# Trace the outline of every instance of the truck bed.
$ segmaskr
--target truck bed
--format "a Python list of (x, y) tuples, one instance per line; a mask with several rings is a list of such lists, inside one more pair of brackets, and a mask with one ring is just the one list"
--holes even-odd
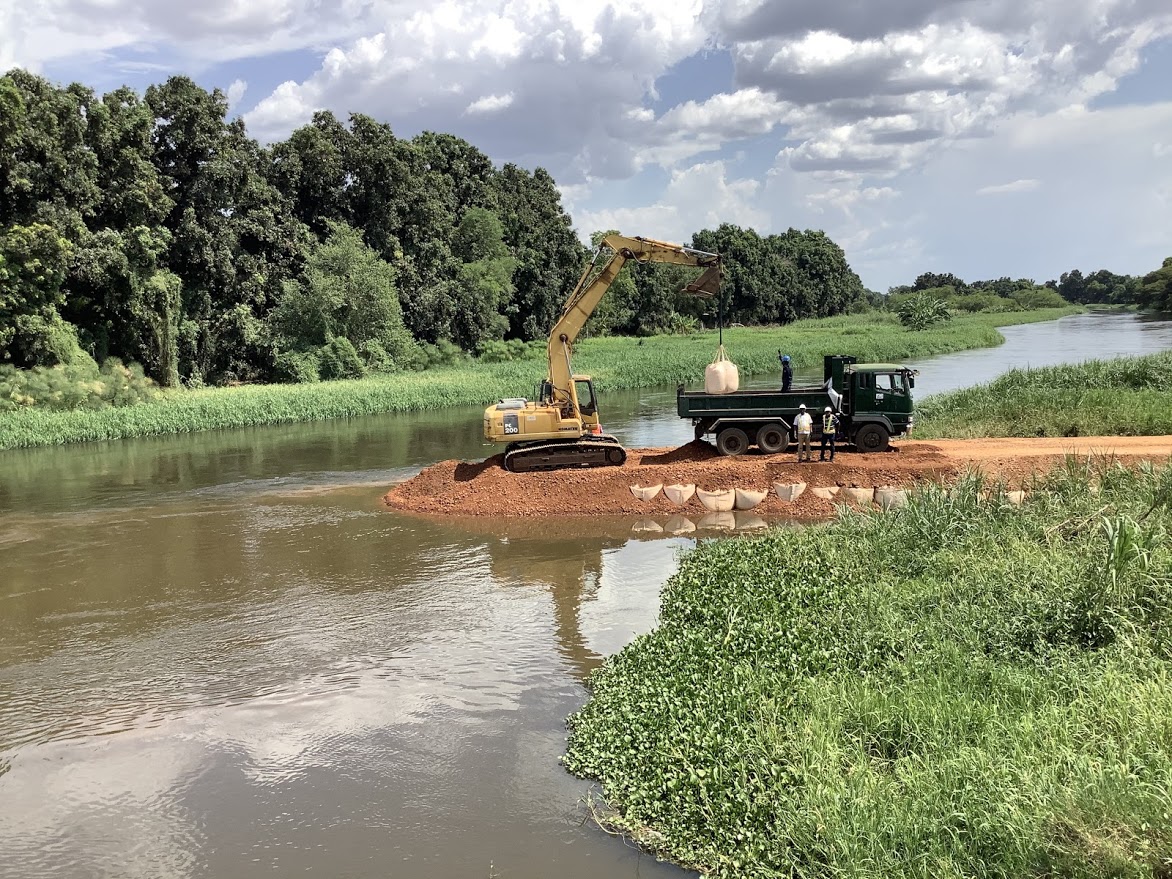
[(691, 418), (764, 418), (787, 417), (798, 410), (799, 405), (804, 403), (813, 415), (831, 403), (830, 396), (822, 385), (801, 387), (795, 387), (786, 392), (769, 389), (739, 391), (727, 394), (710, 394), (704, 391), (678, 391), (677, 396), (677, 412), (680, 417)]

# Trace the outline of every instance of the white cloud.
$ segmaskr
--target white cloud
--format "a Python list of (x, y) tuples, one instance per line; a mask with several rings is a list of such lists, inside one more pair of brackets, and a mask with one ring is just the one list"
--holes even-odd
[(1031, 178), (1029, 179), (1020, 179), (1010, 182), (1002, 184), (984, 186), (976, 190), (977, 195), (1002, 194), (1025, 192), (1036, 190), (1041, 184), (1041, 180)]
[(714, 228), (723, 222), (761, 229), (769, 225), (768, 213), (757, 203), (762, 184), (756, 180), (728, 178), (725, 163), (717, 161), (696, 164), (673, 172), (658, 201), (654, 204), (637, 207), (578, 211), (575, 216), (577, 229), (585, 242), (593, 231), (615, 229), (627, 235), (639, 235), (674, 242), (689, 242), (693, 233), (705, 228)]
[[(672, 65), (702, 48), (707, 36), (699, 21), (702, 3), (656, 0), (628, 10), (601, 0), (508, 0), (492, 8), (474, 0), (443, 0), (435, 5), (419, 5), (412, 11), (381, 5), (375, 33), (332, 48), (318, 71), (301, 82), (286, 82), (247, 116), (250, 129), (264, 139), (280, 137), (309, 118), (315, 109), (328, 107), (342, 116), (355, 109), (390, 121), (397, 131), (447, 130), (471, 140), (497, 158), (548, 166), (558, 179), (625, 176), (636, 171), (637, 134), (648, 125), (639, 115), (656, 79)], [(473, 84), (483, 97), (470, 102), (451, 86)]]
[(468, 105), (464, 112), (468, 114), (487, 113), (493, 113), (507, 108), (514, 102), (514, 96), (512, 92), (502, 95), (492, 95), (486, 96), (475, 101)]
[[(1086, 108), (1139, 66), (1143, 47), (1172, 34), (1172, 8), (1163, 0), (824, 0), (651, 0), (636, 7), (600, 0), (343, 0), (342, 6), (309, 0), (221, 0), (185, 7), (140, 0), (47, 0), (0, 16), (0, 56), (36, 66), (81, 56), (125, 66), (120, 50), (134, 48), (133, 64), (174, 61), (185, 70), (219, 60), (310, 48), (322, 60), (316, 71), (273, 88), (246, 117), (251, 132), (262, 139), (282, 137), (320, 108), (373, 115), (406, 136), (423, 129), (454, 132), (496, 159), (550, 169), (582, 232), (611, 227), (663, 238), (684, 238), (706, 224), (730, 221), (767, 231), (815, 223), (846, 244), (868, 283), (898, 283), (952, 254), (977, 254), (951, 230), (980, 214), (995, 228), (976, 231), (989, 243), (979, 258), (1022, 265), (1015, 242), (1000, 238), (1005, 200), (981, 196), (1014, 193), (1014, 209), (1035, 222), (1017, 237), (1030, 241), (1038, 275), (1078, 250), (1050, 233), (1080, 214), (1089, 229), (1102, 220), (1070, 204), (1056, 217), (1069, 192), (1099, 192), (1110, 206), (1119, 202), (1105, 180), (1131, 195), (1133, 217), (1099, 233), (1101, 251), (1113, 245), (1123, 259), (1140, 259), (1162, 234), (1172, 176), (1167, 167), (1168, 133), (1125, 119), (1136, 140), (1094, 129), (1121, 120)], [(729, 54), (735, 71), (731, 81), (706, 82), (676, 64), (701, 52)], [(649, 173), (625, 189), (616, 185), (650, 168), (669, 180), (647, 200)], [(732, 163), (738, 149), (751, 147), (756, 165), (750, 174)], [(777, 156), (768, 175), (760, 166)]]
[(228, 87), (226, 93), (230, 112), (240, 105), (239, 104), (247, 89), (247, 82), (241, 79), (236, 79)]

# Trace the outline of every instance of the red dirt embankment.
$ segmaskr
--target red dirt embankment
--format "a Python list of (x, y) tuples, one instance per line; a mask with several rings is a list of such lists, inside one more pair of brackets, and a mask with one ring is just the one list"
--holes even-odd
[[(466, 516), (523, 517), (612, 514), (655, 515), (705, 511), (695, 496), (683, 507), (676, 507), (661, 493), (649, 501), (637, 500), (629, 487), (691, 483), (706, 491), (733, 488), (771, 492), (753, 512), (769, 518), (813, 519), (833, 515), (835, 505), (810, 493), (813, 487), (909, 487), (924, 481), (949, 482), (969, 468), (979, 468), (990, 479), (1014, 488), (1026, 486), (1033, 474), (1050, 469), (1066, 455), (1110, 455), (1127, 464), (1143, 459), (1165, 461), (1172, 455), (1172, 437), (1158, 437), (1091, 437), (1064, 439), (1000, 439), (905, 441), (892, 451), (878, 454), (839, 453), (834, 463), (816, 461), (798, 464), (792, 454), (768, 456), (749, 454), (733, 458), (720, 456), (708, 442), (694, 442), (678, 448), (632, 449), (624, 466), (516, 474), (503, 470), (499, 454), (479, 463), (444, 461), (423, 470), (419, 475), (393, 488), (383, 499), (389, 507), (412, 512)], [(809, 487), (795, 502), (782, 502), (771, 490), (774, 483), (806, 482)]]

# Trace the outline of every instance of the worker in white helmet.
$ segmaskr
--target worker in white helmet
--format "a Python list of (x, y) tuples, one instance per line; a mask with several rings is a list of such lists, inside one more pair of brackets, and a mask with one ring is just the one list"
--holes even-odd
[(811, 461), (811, 437), (813, 424), (812, 419), (806, 409), (805, 403), (799, 405), (799, 412), (795, 421), (795, 427), (798, 443), (798, 462)]
[(838, 428), (838, 418), (831, 406), (826, 406), (822, 418), (822, 429), (820, 453), (820, 461), (824, 461), (828, 445), (829, 447), (830, 461), (834, 462), (835, 450), (835, 441)]

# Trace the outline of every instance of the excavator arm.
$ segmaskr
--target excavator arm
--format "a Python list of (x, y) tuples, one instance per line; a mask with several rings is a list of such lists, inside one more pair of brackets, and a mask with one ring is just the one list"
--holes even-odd
[[(721, 264), (719, 255), (679, 245), (641, 237), (626, 237), (616, 234), (605, 237), (566, 302), (549, 335), (548, 348), (549, 378), (553, 403), (571, 406), (577, 397), (573, 393), (571, 357), (573, 345), (578, 335), (625, 264), (631, 260), (642, 263), (657, 262), (706, 268), (705, 272), (684, 290), (699, 295), (713, 297), (719, 288)], [(610, 249), (611, 257), (598, 269), (604, 251)]]
[[(524, 472), (572, 467), (616, 466), (626, 461), (626, 452), (616, 438), (602, 433), (589, 376), (575, 376), (570, 362), (574, 341), (627, 261), (669, 263), (706, 269), (685, 291), (704, 296), (714, 296), (719, 287), (721, 266), (719, 255), (641, 237), (630, 238), (612, 234), (603, 239), (592, 260), (570, 294), (548, 337), (548, 376), (536, 401), (512, 397), (485, 408), (483, 428), (486, 441), (507, 444), (502, 464), (510, 472)], [(578, 390), (584, 390), (591, 396), (579, 402)]]

